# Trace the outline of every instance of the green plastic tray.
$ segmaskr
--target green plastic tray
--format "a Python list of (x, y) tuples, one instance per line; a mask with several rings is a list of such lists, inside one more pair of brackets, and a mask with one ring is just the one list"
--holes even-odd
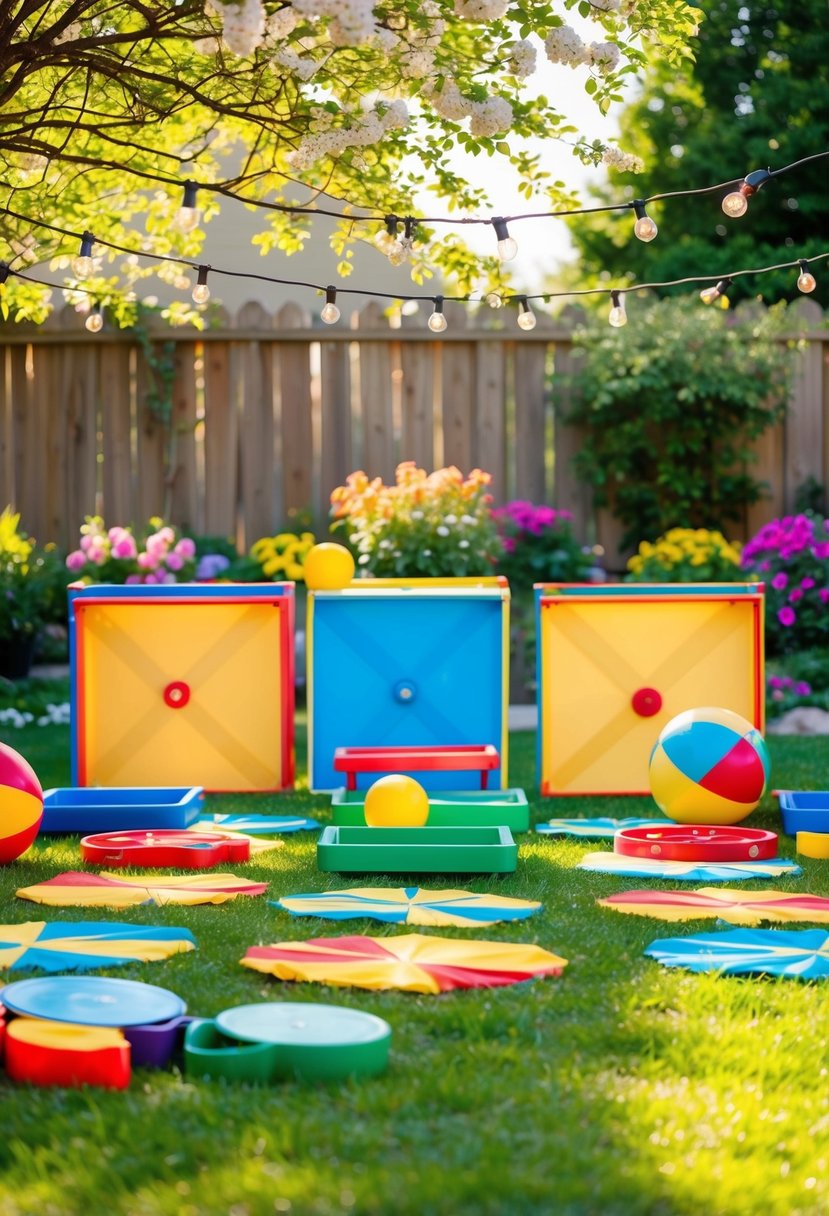
[(220, 1013), (215, 1020), (198, 1018), (187, 1026), (184, 1043), (184, 1064), (187, 1075), (252, 1083), (268, 1083), (286, 1078), (314, 1081), (339, 1081), (348, 1077), (377, 1075), (387, 1068), (392, 1031), (388, 1023), (376, 1016), (338, 1006), (292, 1003), (265, 1003), (237, 1007)]
[(512, 873), (517, 867), (517, 846), (508, 827), (501, 825), (484, 827), (453, 827), (386, 828), (362, 826), (328, 826), (318, 839), (317, 858), (319, 869), (326, 872), (394, 873)]
[[(514, 788), (504, 790), (450, 791), (430, 794), (428, 827), (451, 827), (458, 826), (481, 827), (506, 826), (513, 832), (525, 832), (529, 830), (529, 806), (523, 789)], [(364, 805), (366, 791), (341, 788), (332, 793), (332, 821), (335, 826), (365, 826)]]

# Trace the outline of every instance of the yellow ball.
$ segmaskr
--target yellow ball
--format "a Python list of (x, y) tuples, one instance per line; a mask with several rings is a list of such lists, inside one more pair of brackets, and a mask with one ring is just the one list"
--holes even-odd
[(342, 545), (329, 542), (323, 542), (312, 547), (306, 556), (303, 567), (306, 586), (312, 590), (339, 590), (348, 586), (355, 575), (355, 563), (350, 551)]
[(366, 792), (364, 810), (366, 825), (374, 827), (420, 827), (426, 824), (429, 813), (429, 804), (427, 792), (417, 781), (405, 775), (391, 774), (376, 780)]

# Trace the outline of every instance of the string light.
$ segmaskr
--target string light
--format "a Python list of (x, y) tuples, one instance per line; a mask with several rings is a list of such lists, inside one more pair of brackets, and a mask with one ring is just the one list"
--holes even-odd
[(94, 240), (93, 234), (85, 230), (81, 237), (80, 249), (79, 254), (72, 258), (71, 263), (72, 271), (76, 278), (81, 279), (88, 278), (92, 273), (94, 265), (92, 255)]
[(714, 285), (704, 288), (700, 293), (700, 298), (707, 306), (721, 300), (720, 307), (725, 309), (729, 307), (729, 301), (726, 293), (732, 282), (731, 278), (727, 277), (720, 280)]
[(500, 309), (503, 305), (503, 300), (501, 295), (496, 292), (488, 292), (484, 298), (487, 305), (493, 309)]
[(522, 295), (519, 299), (519, 314), (517, 320), (517, 324), (522, 330), (529, 331), (535, 328), (537, 323), (537, 319), (535, 314), (529, 305), (526, 297)]
[(608, 317), (608, 321), (611, 326), (615, 328), (620, 328), (627, 324), (627, 317), (623, 292), (619, 290), (612, 290), (610, 294), (611, 298), (611, 306)]
[(427, 323), (430, 330), (434, 333), (443, 333), (447, 328), (447, 323), (446, 318), (443, 312), (444, 297), (441, 295), (434, 297), (434, 310), (430, 316)]
[(806, 294), (813, 292), (817, 285), (816, 280), (810, 270), (808, 261), (801, 258), (798, 262), (800, 273), (797, 282), (797, 286), (800, 291)]
[(87, 316), (85, 320), (85, 327), (90, 333), (99, 333), (103, 327), (104, 322), (102, 310), (100, 304), (96, 302)]
[(415, 222), (410, 216), (404, 220), (404, 233), (402, 237), (396, 237), (389, 248), (388, 259), (393, 266), (400, 266), (410, 258), (413, 251), (413, 235)]
[(328, 285), (325, 290), (326, 298), (326, 302), (321, 311), (320, 315), (323, 322), (327, 324), (334, 324), (339, 320), (341, 315), (339, 307), (336, 304), (336, 298), (337, 292), (335, 287)]
[(494, 217), (492, 223), (497, 240), (497, 253), (501, 263), (513, 260), (518, 252), (517, 242), (510, 236), (506, 220), (501, 217)]
[(379, 230), (374, 239), (374, 243), (381, 252), (387, 256), (389, 255), (392, 249), (397, 243), (397, 235), (399, 226), (399, 222), (396, 216), (392, 215), (385, 216), (383, 228)]
[(748, 199), (758, 192), (773, 176), (770, 170), (758, 170), (748, 174), (738, 189), (727, 194), (722, 201), (722, 211), (731, 218), (738, 218), (746, 213), (748, 206)]
[(201, 219), (201, 211), (197, 205), (197, 198), (198, 186), (196, 182), (189, 180), (184, 183), (182, 203), (176, 214), (176, 225), (182, 233), (189, 233), (196, 229)]
[(647, 215), (645, 202), (642, 199), (633, 201), (632, 206), (637, 217), (634, 226), (634, 233), (637, 238), (644, 242), (650, 242), (658, 235), (658, 228), (655, 222)]
[(198, 272), (197, 282), (194, 286), (192, 292), (192, 298), (195, 303), (200, 304), (206, 303), (210, 297), (210, 289), (207, 283), (207, 278), (211, 267), (207, 265), (199, 265)]

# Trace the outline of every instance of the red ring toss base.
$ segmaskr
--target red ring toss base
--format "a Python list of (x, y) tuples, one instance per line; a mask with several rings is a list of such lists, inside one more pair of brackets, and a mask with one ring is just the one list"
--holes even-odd
[(167, 828), (154, 831), (135, 831), (93, 834), (82, 838), (80, 844), (81, 857), (84, 861), (112, 866), (161, 867), (173, 866), (188, 869), (203, 869), (222, 864), (248, 861), (250, 857), (250, 840), (231, 833), (182, 831)]
[(614, 852), (625, 856), (687, 862), (721, 862), (771, 859), (777, 856), (778, 838), (776, 832), (735, 826), (683, 825), (661, 827), (640, 827), (621, 829), (614, 835)]

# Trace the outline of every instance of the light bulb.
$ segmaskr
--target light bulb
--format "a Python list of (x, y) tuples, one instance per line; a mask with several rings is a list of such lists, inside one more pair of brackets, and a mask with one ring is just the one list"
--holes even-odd
[(729, 302), (725, 294), (731, 283), (731, 279), (722, 279), (717, 284), (704, 288), (700, 293), (700, 298), (702, 302), (709, 305), (721, 300), (720, 307), (724, 308), (728, 308)]
[(397, 217), (393, 215), (387, 215), (384, 221), (385, 227), (379, 230), (374, 239), (374, 243), (381, 252), (387, 256), (389, 256), (395, 246), (399, 243), (397, 239), (398, 223)]
[(434, 333), (443, 333), (447, 328), (447, 322), (443, 310), (443, 296), (437, 296), (434, 300), (434, 311), (430, 316), (427, 323), (429, 329)]
[(496, 292), (489, 292), (485, 297), (485, 301), (488, 306), (493, 309), (500, 309), (503, 305), (503, 300), (500, 294)]
[(797, 286), (800, 291), (807, 294), (813, 292), (816, 288), (817, 284), (815, 278), (810, 271), (806, 260), (800, 260), (799, 264), (801, 272), (797, 280)]
[(89, 332), (96, 333), (100, 332), (103, 326), (103, 317), (100, 306), (96, 304), (86, 318), (85, 323), (85, 327)]
[(184, 233), (189, 233), (197, 227), (201, 218), (201, 211), (197, 206), (197, 184), (192, 181), (184, 182), (184, 190), (183, 201), (176, 214), (176, 226)]
[(92, 252), (94, 241), (93, 234), (86, 230), (82, 235), (79, 254), (74, 257), (71, 262), (72, 271), (76, 278), (82, 279), (88, 277), (92, 274), (94, 267)]
[(624, 300), (624, 295), (619, 291), (611, 291), (611, 307), (608, 318), (609, 324), (615, 328), (620, 328), (627, 324), (627, 318)]
[(198, 269), (198, 275), (197, 282), (192, 291), (192, 298), (195, 303), (200, 304), (206, 303), (210, 297), (210, 289), (207, 283), (207, 277), (210, 267), (202, 264)]
[(512, 260), (516, 257), (518, 250), (517, 242), (510, 236), (506, 221), (501, 217), (495, 217), (492, 221), (497, 239), (497, 251), (499, 259), (503, 262)]
[(519, 314), (517, 320), (517, 324), (522, 330), (529, 331), (535, 328), (537, 323), (537, 318), (524, 297), (519, 300)]
[(738, 218), (742, 216), (746, 213), (748, 206), (747, 196), (740, 190), (728, 193), (722, 201), (722, 209), (725, 214), (732, 218)]
[(633, 204), (633, 208), (637, 218), (634, 227), (634, 233), (637, 238), (644, 242), (649, 242), (657, 236), (658, 232), (658, 228), (655, 222), (646, 214), (645, 204), (643, 200), (636, 200)]
[(323, 322), (327, 324), (335, 324), (340, 318), (340, 310), (336, 303), (336, 288), (329, 286), (326, 289), (326, 302), (321, 311), (320, 315)]
[(388, 255), (388, 260), (394, 266), (400, 266), (409, 260), (412, 250), (412, 242), (405, 237), (394, 240)]

